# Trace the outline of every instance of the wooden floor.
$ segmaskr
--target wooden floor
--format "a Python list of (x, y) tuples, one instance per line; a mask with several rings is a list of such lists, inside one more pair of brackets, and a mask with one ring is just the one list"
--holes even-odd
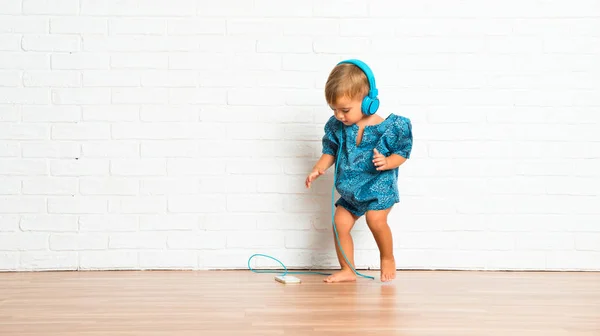
[(377, 280), (361, 279), (357, 283), (327, 284), (322, 282), (323, 276), (314, 275), (300, 276), (304, 283), (297, 285), (286, 285), (273, 281), (273, 274), (258, 274), (247, 271), (157, 271), (123, 272), (74, 272), (0, 273), (0, 335), (15, 336), (59, 335), (64, 336), (117, 335), (234, 335), (426, 335), (437, 336), (500, 335), (504, 336), (539, 335), (573, 335), (600, 336), (600, 273), (424, 272), (407, 271), (398, 273), (398, 279), (390, 284), (383, 284)]

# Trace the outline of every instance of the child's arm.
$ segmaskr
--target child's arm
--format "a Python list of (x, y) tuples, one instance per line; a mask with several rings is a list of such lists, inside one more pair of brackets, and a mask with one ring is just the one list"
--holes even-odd
[(313, 171), (317, 170), (319, 171), (323, 171), (323, 172), (330, 168), (335, 162), (335, 157), (331, 155), (327, 154), (322, 154), (322, 155), (313, 168)]
[(327, 154), (322, 154), (321, 158), (317, 162), (314, 166), (311, 172), (307, 177), (305, 183), (306, 187), (309, 188), (312, 182), (321, 175), (323, 175), (327, 169), (329, 169), (335, 162), (335, 157), (331, 155)]
[(374, 151), (374, 155), (373, 162), (377, 170), (381, 171), (394, 169), (398, 167), (404, 163), (408, 159), (397, 154), (391, 154), (390, 156), (386, 157), (378, 152), (375, 148)]

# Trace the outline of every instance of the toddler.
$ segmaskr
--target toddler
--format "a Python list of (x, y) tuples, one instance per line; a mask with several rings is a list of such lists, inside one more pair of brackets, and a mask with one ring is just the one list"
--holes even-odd
[(397, 183), (398, 169), (409, 157), (412, 149), (412, 127), (410, 119), (392, 113), (385, 119), (376, 114), (379, 104), (375, 82), (372, 72), (366, 64), (358, 60), (347, 60), (336, 65), (330, 73), (325, 86), (326, 101), (333, 111), (333, 116), (325, 123), (322, 141), (322, 155), (305, 180), (306, 187), (310, 188), (311, 183), (337, 162), (335, 187), (340, 196), (335, 205), (334, 219), (341, 245), (352, 269), (346, 262), (334, 237), (334, 241), (341, 270), (326, 278), (326, 282), (355, 281), (353, 241), (350, 233), (357, 219), (364, 215), (380, 252), (381, 281), (389, 281), (395, 278), (396, 268), (393, 252), (392, 234), (387, 222), (388, 215), (393, 205), (399, 202), (399, 195)]

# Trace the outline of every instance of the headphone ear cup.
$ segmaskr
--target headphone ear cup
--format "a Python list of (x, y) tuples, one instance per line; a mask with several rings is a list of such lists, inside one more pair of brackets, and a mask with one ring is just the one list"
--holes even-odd
[(376, 113), (379, 107), (379, 103), (380, 103), (378, 98), (377, 97), (373, 99), (372, 99), (370, 104), (369, 109), (370, 114), (372, 114)]
[(369, 96), (365, 96), (363, 99), (361, 106), (361, 110), (363, 114), (368, 115), (370, 115), (370, 106), (372, 102), (371, 98)]
[(379, 99), (377, 98), (370, 98), (369, 96), (365, 96), (362, 102), (361, 109), (364, 115), (371, 115), (375, 113), (378, 110), (379, 106)]

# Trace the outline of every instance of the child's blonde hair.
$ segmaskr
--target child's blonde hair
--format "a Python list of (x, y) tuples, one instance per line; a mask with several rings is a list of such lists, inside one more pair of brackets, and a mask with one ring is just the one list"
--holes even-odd
[(369, 84), (366, 74), (359, 68), (352, 64), (343, 63), (335, 66), (329, 74), (325, 87), (325, 97), (328, 104), (335, 104), (340, 97), (347, 97), (351, 99), (357, 98), (362, 99), (369, 93)]

